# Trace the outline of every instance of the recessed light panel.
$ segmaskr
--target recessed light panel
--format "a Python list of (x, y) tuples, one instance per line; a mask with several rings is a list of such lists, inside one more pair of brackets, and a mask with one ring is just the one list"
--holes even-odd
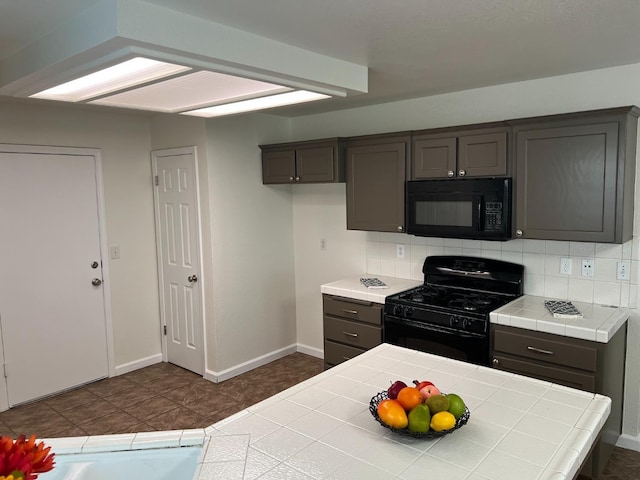
[(89, 102), (102, 105), (168, 112), (182, 111), (208, 105), (234, 102), (250, 98), (292, 91), (289, 87), (208, 71), (200, 71), (137, 88)]
[(307, 102), (328, 98), (330, 96), (308, 91), (301, 90), (274, 95), (220, 105), (184, 112), (184, 114), (205, 117), (209, 118), (214, 117), (259, 110), (281, 106)]
[(102, 95), (149, 81), (155, 80), (178, 73), (190, 70), (189, 67), (138, 57), (121, 63), (43, 91), (32, 95), (33, 98), (38, 98), (76, 102)]

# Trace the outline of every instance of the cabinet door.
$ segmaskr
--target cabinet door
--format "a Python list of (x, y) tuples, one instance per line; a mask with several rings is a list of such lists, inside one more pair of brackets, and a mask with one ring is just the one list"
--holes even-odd
[(262, 153), (262, 160), (263, 184), (273, 184), (292, 183), (295, 179), (295, 167), (296, 159), (295, 150), (286, 150), (284, 151), (271, 151)]
[(379, 145), (354, 146), (347, 149), (347, 200), (347, 229), (375, 231), (398, 232), (404, 232), (404, 197), (406, 146), (406, 142), (399, 142)]
[(516, 229), (522, 232), (522, 237), (555, 240), (567, 240), (597, 242), (613, 242), (615, 238), (618, 131), (618, 122), (554, 128), (523, 129), (515, 133), (517, 198), (516, 205)]
[(305, 148), (297, 149), (295, 157), (296, 171), (296, 176), (295, 181), (301, 183), (330, 182), (335, 181), (336, 175), (334, 167), (335, 149), (330, 145), (325, 147), (311, 148)]
[(505, 176), (507, 172), (507, 132), (496, 133), (460, 136), (458, 140), (458, 167), (457, 176), (461, 177), (466, 176), (470, 177), (475, 176)]
[(445, 138), (424, 138), (416, 137), (413, 143), (413, 157), (411, 173), (413, 180), (454, 177), (456, 173), (457, 142), (455, 137)]

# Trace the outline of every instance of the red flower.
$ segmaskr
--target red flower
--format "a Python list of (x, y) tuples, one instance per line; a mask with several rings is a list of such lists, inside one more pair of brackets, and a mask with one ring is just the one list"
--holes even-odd
[(33, 480), (37, 479), (37, 474), (52, 470), (54, 465), (54, 454), (50, 452), (51, 447), (45, 447), (44, 442), (40, 442), (36, 444), (36, 435), (31, 435), (28, 440), (25, 435), (22, 435), (14, 441), (11, 437), (5, 436), (0, 437), (0, 475), (7, 476), (12, 473), (21, 472), (24, 476), (24, 480)]

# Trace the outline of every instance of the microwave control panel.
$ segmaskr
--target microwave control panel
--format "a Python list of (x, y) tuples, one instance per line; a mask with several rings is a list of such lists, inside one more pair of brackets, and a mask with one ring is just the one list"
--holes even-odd
[(492, 202), (486, 202), (485, 207), (485, 230), (502, 230), (503, 206), (502, 202), (490, 201)]

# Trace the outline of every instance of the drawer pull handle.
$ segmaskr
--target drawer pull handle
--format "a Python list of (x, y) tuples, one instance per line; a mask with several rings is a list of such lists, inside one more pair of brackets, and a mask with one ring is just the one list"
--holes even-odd
[(343, 356), (342, 358), (346, 361), (351, 359), (351, 357)]
[(350, 332), (342, 331), (343, 334), (351, 337), (357, 338), (359, 336), (357, 335), (359, 334)]
[(553, 355), (553, 351), (536, 348), (537, 347), (528, 346), (527, 349), (535, 352), (549, 355)]
[(358, 313), (358, 311), (357, 310), (343, 309), (344, 314), (345, 313), (357, 315)]

